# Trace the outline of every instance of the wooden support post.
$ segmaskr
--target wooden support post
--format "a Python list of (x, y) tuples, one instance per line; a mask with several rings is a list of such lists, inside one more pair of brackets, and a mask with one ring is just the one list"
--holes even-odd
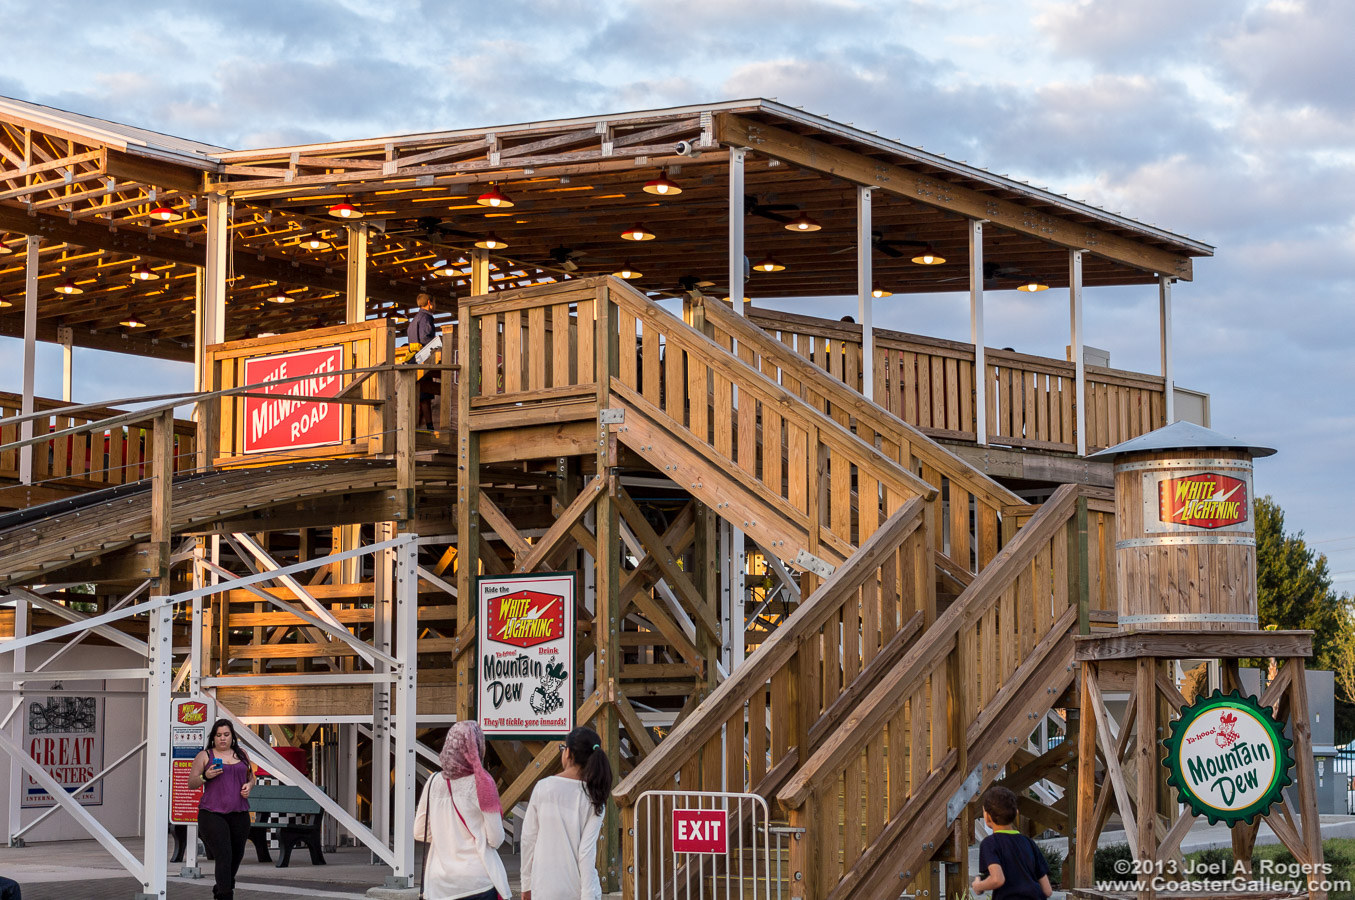
[[(480, 321), (472, 318), (467, 305), (462, 305), (459, 316), (459, 350), (462, 369), (458, 390), (457, 572), (456, 636), (464, 641), (469, 639), (477, 600), (474, 588), (477, 574), (480, 542), (479, 493), (479, 435), (470, 429), (471, 400), (482, 378)], [(462, 720), (472, 717), (473, 657), (463, 653), (456, 661), (457, 717)]]
[[(1099, 830), (1094, 823), (1095, 811), (1095, 767), (1097, 740), (1097, 718), (1093, 713), (1094, 698), (1091, 683), (1096, 677), (1096, 663), (1082, 661), (1079, 674), (1080, 694), (1076, 801), (1079, 842), (1070, 844), (1070, 856), (1075, 858), (1073, 885), (1078, 888), (1091, 888), (1093, 884), (1093, 871), (1094, 855), (1099, 837)], [(1108, 791), (1112, 788), (1108, 782), (1101, 790)]]
[(1314, 900), (1325, 900), (1326, 892), (1315, 886), (1325, 877), (1318, 868), (1323, 862), (1322, 838), (1316, 799), (1316, 777), (1311, 736), (1311, 722), (1306, 685), (1306, 666), (1303, 657), (1292, 657), (1285, 662), (1291, 673), (1288, 689), (1297, 785), (1298, 802), (1304, 848), (1314, 868), (1310, 870), (1309, 881), (1310, 897)]
[(1069, 591), (1070, 601), (1076, 603), (1078, 611), (1078, 633), (1083, 635), (1090, 634), (1090, 572), (1088, 534), (1088, 501), (1086, 496), (1077, 497), (1074, 520), (1070, 525), (1069, 568)]
[(397, 368), (395, 372), (395, 418), (394, 437), (396, 472), (396, 486), (404, 512), (403, 521), (397, 524), (400, 531), (407, 530), (414, 515), (415, 491), (415, 426), (417, 384), (416, 380), (417, 370), (413, 368)]
[(350, 324), (362, 323), (366, 318), (368, 241), (368, 227), (364, 222), (345, 226), (348, 238), (346, 256), (346, 322)]
[[(597, 291), (595, 303), (595, 334), (598, 423), (597, 428), (596, 467), (598, 474), (606, 476), (606, 488), (600, 495), (595, 506), (596, 530), (596, 606), (594, 622), (597, 685), (607, 698), (613, 697), (620, 666), (620, 646), (617, 639), (620, 628), (621, 536), (618, 505), (615, 499), (621, 489), (616, 471), (617, 443), (613, 425), (602, 424), (601, 411), (610, 407), (610, 381), (619, 371), (618, 311), (604, 282)], [(616, 804), (609, 798), (600, 839), (597, 864), (604, 891), (618, 890), (621, 871), (620, 847), (621, 837)], [(597, 717), (603, 748), (610, 758), (614, 771), (620, 772), (619, 718), (615, 705), (609, 702), (602, 706)]]
[[(698, 504), (696, 516), (696, 535), (693, 552), (692, 580), (700, 596), (699, 601), (709, 608), (718, 609), (720, 588), (718, 525), (720, 521), (714, 511), (704, 504)], [(720, 654), (720, 642), (718, 636), (710, 634), (707, 628), (697, 627), (696, 632), (696, 642), (703, 669), (701, 690), (706, 693), (714, 689), (718, 681), (715, 663)], [(692, 617), (697, 618), (695, 609)]]
[[(1135, 777), (1137, 825), (1138, 833), (1137, 841), (1138, 859), (1146, 861), (1145, 871), (1152, 872), (1151, 866), (1157, 857), (1157, 777), (1159, 749), (1157, 729), (1157, 690), (1155, 673), (1158, 661), (1147, 657), (1139, 657), (1136, 662), (1136, 691), (1138, 698), (1136, 717), (1137, 739)], [(1140, 900), (1150, 900), (1155, 894), (1151, 887), (1138, 891)]]

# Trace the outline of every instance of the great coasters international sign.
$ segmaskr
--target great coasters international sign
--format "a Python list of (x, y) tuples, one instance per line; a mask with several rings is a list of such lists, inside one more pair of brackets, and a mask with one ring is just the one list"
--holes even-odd
[(1163, 762), (1170, 772), (1167, 782), (1177, 789), (1179, 800), (1212, 824), (1222, 821), (1231, 827), (1241, 821), (1249, 825), (1281, 799), (1281, 790), (1292, 782), (1290, 771), (1294, 765), (1290, 742), (1269, 709), (1260, 705), (1254, 697), (1241, 697), (1237, 691), (1227, 694), (1218, 691), (1181, 709), (1179, 718), (1171, 723), (1171, 733), (1165, 742), (1167, 752)]
[(477, 707), (480, 725), (487, 737), (556, 738), (565, 736), (573, 729), (575, 716), (575, 611), (576, 577), (573, 573), (543, 573), (537, 574), (483, 577), (477, 578)]

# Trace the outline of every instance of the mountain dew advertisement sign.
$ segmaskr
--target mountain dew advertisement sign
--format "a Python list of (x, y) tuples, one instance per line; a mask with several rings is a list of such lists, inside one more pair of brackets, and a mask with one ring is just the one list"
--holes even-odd
[(1294, 764), (1290, 742), (1269, 709), (1260, 705), (1254, 697), (1242, 697), (1235, 691), (1229, 694), (1217, 692), (1181, 709), (1180, 718), (1171, 723), (1171, 736), (1165, 741), (1167, 753), (1164, 763), (1171, 773), (1167, 781), (1177, 788), (1179, 800), (1212, 824), (1222, 821), (1230, 827), (1241, 821), (1250, 824), (1281, 798), (1281, 790), (1291, 782), (1290, 771)]

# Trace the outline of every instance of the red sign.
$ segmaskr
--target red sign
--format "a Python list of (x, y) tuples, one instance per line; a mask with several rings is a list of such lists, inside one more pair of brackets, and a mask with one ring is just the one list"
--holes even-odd
[(1212, 472), (1208, 472), (1173, 478), (1166, 478), (1159, 482), (1159, 518), (1163, 523), (1184, 525), (1207, 529), (1220, 528), (1246, 522), (1249, 518), (1247, 488), (1246, 482), (1237, 478)]
[(507, 595), (488, 598), (489, 623), (489, 633), (496, 642), (527, 648), (550, 641), (561, 639), (564, 635), (564, 596), (528, 590), (522, 590)]
[(187, 725), (205, 725), (207, 717), (207, 705), (202, 702), (181, 702), (177, 707), (176, 722)]
[[(341, 345), (245, 360), (245, 384), (262, 385), (256, 392), (277, 397), (246, 397), (244, 403), (244, 453), (272, 452), (340, 443), (342, 438), (341, 405), (289, 399), (298, 396), (336, 396), (341, 389), (341, 377), (332, 373), (343, 369), (343, 354)], [(266, 383), (307, 375), (303, 380), (276, 385)]]
[(674, 809), (672, 814), (673, 842), (673, 852), (680, 853), (726, 854), (728, 850), (727, 815), (723, 810)]
[(193, 759), (177, 758), (171, 760), (171, 822), (178, 824), (192, 824), (197, 822), (199, 803), (204, 790), (201, 786), (195, 790), (190, 790), (188, 785)]

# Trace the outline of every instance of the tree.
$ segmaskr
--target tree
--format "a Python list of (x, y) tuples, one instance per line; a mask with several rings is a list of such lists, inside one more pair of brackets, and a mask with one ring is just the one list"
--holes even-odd
[[(1351, 634), (1352, 614), (1349, 608), (1350, 597), (1333, 591), (1326, 556), (1310, 550), (1301, 532), (1287, 534), (1284, 530), (1284, 512), (1268, 494), (1255, 503), (1255, 525), (1257, 546), (1258, 610), (1261, 627), (1272, 626), (1283, 630), (1300, 629), (1313, 631), (1314, 668), (1334, 670), (1348, 700), (1355, 701), (1355, 635)], [(1348, 688), (1340, 667), (1347, 660)]]

